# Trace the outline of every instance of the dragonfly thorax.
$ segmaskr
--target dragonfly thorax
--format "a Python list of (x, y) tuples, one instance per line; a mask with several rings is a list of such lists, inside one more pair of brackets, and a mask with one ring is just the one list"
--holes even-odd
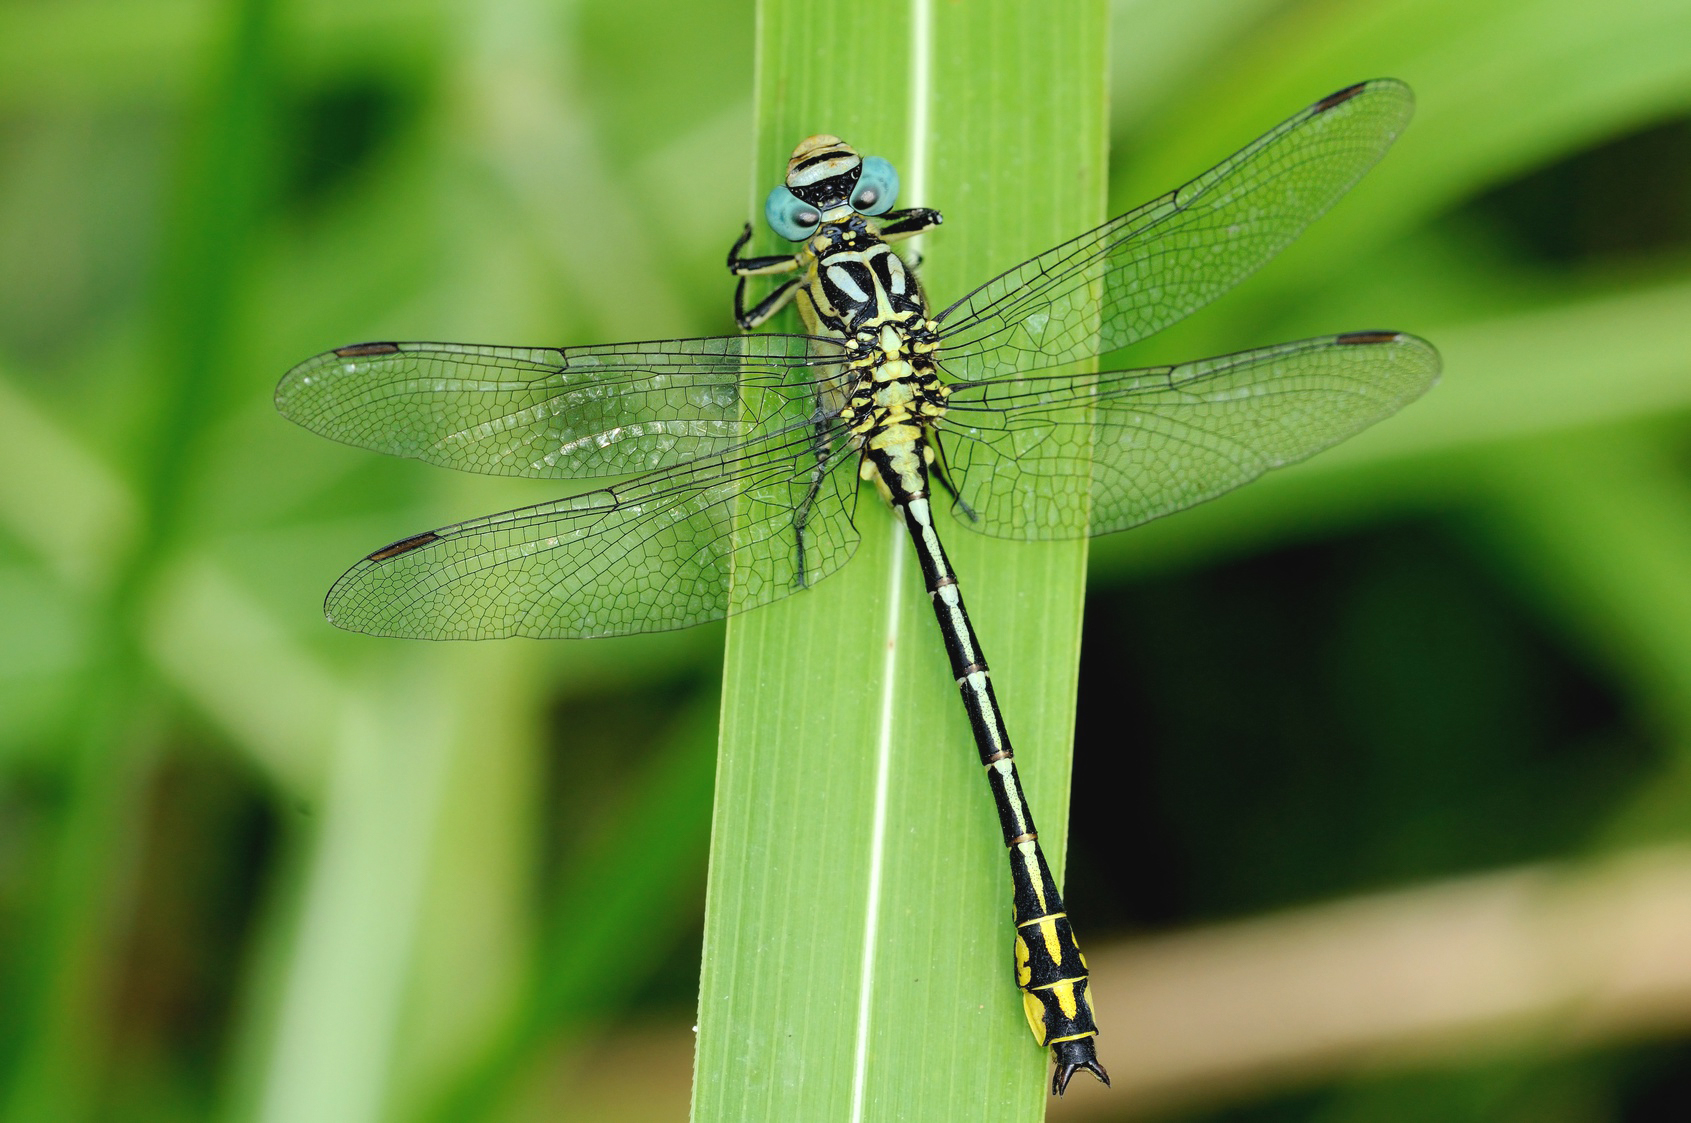
[(923, 431), (937, 423), (944, 414), (948, 389), (938, 377), (928, 356), (919, 353), (906, 357), (892, 357), (875, 352), (850, 367), (848, 400), (840, 415), (860, 444), (866, 444), (877, 434), (899, 427), (912, 428), (911, 438), (919, 438)]
[(848, 358), (844, 382), (847, 398), (842, 414), (860, 448), (871, 449), (891, 444), (920, 447), (924, 431), (943, 416), (947, 391), (937, 374), (933, 359), (935, 331), (921, 288), (900, 257), (858, 216), (842, 224), (825, 223), (807, 247), (809, 255), (796, 304), (811, 333), (843, 340)]

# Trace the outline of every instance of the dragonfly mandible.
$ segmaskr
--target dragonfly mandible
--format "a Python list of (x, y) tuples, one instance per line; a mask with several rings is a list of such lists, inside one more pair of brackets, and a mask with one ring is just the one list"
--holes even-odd
[[(1401, 82), (1377, 79), (1333, 92), (1187, 184), (1006, 271), (937, 313), (892, 245), (942, 221), (933, 209), (893, 210), (899, 182), (891, 165), (824, 134), (802, 142), (764, 209), (773, 230), (798, 246), (791, 254), (744, 258), (750, 225), (729, 252), (736, 320), (748, 330), (796, 300), (808, 334), (761, 334), (562, 348), (380, 342), (341, 347), (295, 366), (275, 391), (279, 411), (310, 430), (349, 444), (474, 472), (566, 479), (633, 477), (579, 494), (414, 535), (369, 554), (332, 585), (324, 609), (336, 626), (379, 635), (424, 638), (601, 637), (685, 627), (765, 604), (813, 585), (845, 564), (857, 543), (859, 479), (871, 480), (908, 528), (998, 811), (1012, 870), (1017, 983), (1036, 1042), (1053, 1050), (1055, 1094), (1084, 1068), (1103, 1080), (1085, 965), (1016, 776), (1011, 744), (957, 580), (940, 544), (940, 522), (1023, 541), (1112, 533), (1191, 506), (1337, 443), (1413, 401), (1437, 380), (1439, 355), (1426, 341), (1393, 330), (1342, 333), (1161, 367), (1093, 372), (1094, 359), (1147, 337), (1217, 298), (1288, 244), (1379, 160), (1410, 118), (1413, 97)], [(747, 309), (746, 277), (793, 274)]]

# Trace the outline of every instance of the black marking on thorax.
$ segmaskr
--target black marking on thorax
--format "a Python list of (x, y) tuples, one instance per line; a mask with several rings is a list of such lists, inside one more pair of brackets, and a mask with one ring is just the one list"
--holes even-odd
[(842, 337), (851, 338), (886, 321), (924, 323), (929, 315), (920, 287), (894, 251), (857, 215), (843, 224), (826, 226), (812, 242), (813, 262), (804, 286), (821, 322)]

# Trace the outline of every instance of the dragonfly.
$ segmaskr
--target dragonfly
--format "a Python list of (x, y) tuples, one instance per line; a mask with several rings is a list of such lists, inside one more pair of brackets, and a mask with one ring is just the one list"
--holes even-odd
[[(840, 569), (857, 545), (861, 481), (870, 481), (908, 530), (999, 817), (1012, 875), (1014, 976), (1035, 1041), (1052, 1052), (1055, 1095), (1081, 1070), (1106, 1083), (1087, 968), (1024, 796), (986, 661), (940, 538), (942, 525), (1022, 541), (1115, 533), (1196, 504), (1337, 443), (1401, 409), (1437, 381), (1440, 359), (1431, 344), (1398, 330), (1351, 331), (1171, 365), (1097, 372), (1097, 359), (1143, 339), (1209, 303), (1274, 256), (1373, 167), (1409, 121), (1414, 99), (1403, 83), (1381, 78), (1327, 95), (1189, 183), (1007, 270), (936, 313), (896, 244), (942, 223), (932, 208), (896, 209), (897, 169), (827, 134), (803, 140), (765, 204), (766, 221), (793, 251), (746, 258), (750, 223), (728, 253), (737, 323), (749, 332), (792, 302), (807, 331), (568, 347), (516, 347), (382, 341), (344, 346), (302, 362), (281, 379), (275, 403), (288, 419), (343, 443), (477, 473), (567, 479), (615, 478), (608, 486), (410, 536), (368, 554), (331, 586), (324, 611), (334, 625), (375, 635), (436, 639), (616, 636), (691, 626), (800, 593)], [(774, 288), (747, 307), (748, 280), (773, 277)]]

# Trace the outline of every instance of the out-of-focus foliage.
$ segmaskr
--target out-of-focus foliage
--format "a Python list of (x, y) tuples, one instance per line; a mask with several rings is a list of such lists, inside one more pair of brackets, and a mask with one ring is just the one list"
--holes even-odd
[[(751, 210), (751, 0), (359, 1), (11, 0), (0, 7), (0, 1120), (672, 1119), (686, 1100), (722, 629), (590, 644), (402, 645), (338, 634), (317, 613), (328, 581), (370, 547), (431, 525), (555, 494), (555, 485), (464, 478), (325, 444), (275, 417), (269, 389), (292, 362), (326, 347), (373, 337), (588, 343), (728, 330), (723, 251)], [(1237, 292), (1133, 354), (1147, 363), (1341, 328), (1402, 327), (1439, 343), (1448, 374), (1426, 401), (1339, 450), (1191, 513), (1095, 544), (1079, 725), (1071, 904), (1098, 937), (1162, 931), (1528, 862), (1576, 864), (1602, 852), (1684, 840), (1691, 820), (1691, 19), (1680, 0), (1198, 1), (1115, 5), (1112, 211), (1170, 188), (1324, 92), (1381, 73), (1410, 81), (1422, 110), (1396, 152), (1307, 238)], [(1649, 1046), (1566, 1045), (1546, 1030), (1503, 1039), (1481, 1060), (1261, 1095), (1239, 1082), (1192, 1091), (1236, 1119), (1425, 1120), (1684, 1117), (1684, 1053), (1667, 1035), (1691, 1022), (1683, 997), (1659, 1001)], [(1102, 1118), (1131, 1104), (1094, 1099), (1071, 1107)]]

